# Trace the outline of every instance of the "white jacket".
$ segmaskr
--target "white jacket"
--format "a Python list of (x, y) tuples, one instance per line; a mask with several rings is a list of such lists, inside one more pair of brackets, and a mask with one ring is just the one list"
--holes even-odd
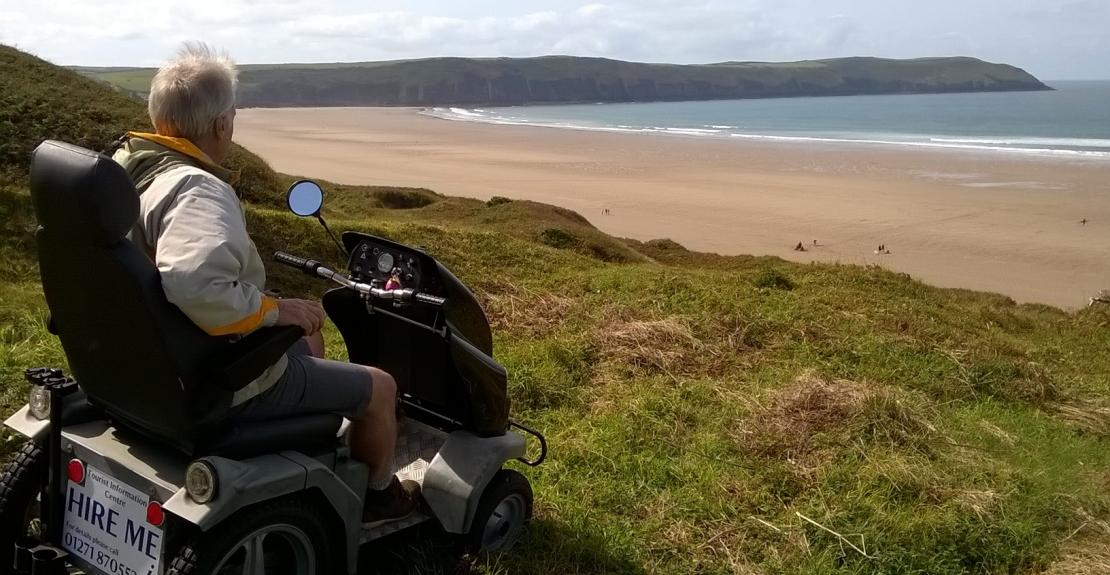
[[(241, 336), (260, 328), (274, 325), (278, 315), (276, 300), (264, 294), (266, 276), (262, 260), (247, 232), (244, 211), (231, 185), (193, 163), (176, 162), (145, 181), (146, 190), (141, 190), (139, 219), (129, 238), (150, 255), (158, 268), (167, 299), (178, 307), (197, 325), (213, 336)], [(133, 134), (133, 139), (114, 155), (127, 168), (127, 155), (143, 149), (150, 151), (152, 143), (190, 157), (201, 165), (211, 164), (207, 157), (186, 140)], [(285, 371), (288, 359), (283, 357), (253, 382), (235, 394), (233, 404), (239, 404), (268, 389)]]

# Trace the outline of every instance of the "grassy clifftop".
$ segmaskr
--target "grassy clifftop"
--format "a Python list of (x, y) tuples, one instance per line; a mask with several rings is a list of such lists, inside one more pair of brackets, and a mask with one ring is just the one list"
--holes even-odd
[[(151, 131), (150, 122), (143, 102), (72, 71), (52, 64), (4, 45), (0, 45), (0, 135), (0, 177), (9, 181), (21, 181), (25, 178), (31, 152), (45, 139), (60, 139), (98, 151), (106, 148), (127, 131)], [(275, 190), (281, 186), (277, 176), (261, 159), (236, 145), (227, 165), (244, 172), (239, 191), (249, 201), (278, 202)]]
[(65, 138), (76, 144), (98, 150), (104, 148), (128, 129), (142, 129), (149, 124), (143, 106), (127, 96), (116, 93), (69, 70), (55, 66), (6, 46), (0, 45), (0, 134), (0, 168), (19, 173), (25, 172), (31, 151), (44, 139)]
[[(451, 104), (516, 105), (532, 103), (653, 101), (870, 94), (1022, 90), (1048, 89), (1039, 80), (1016, 67), (969, 58), (926, 58), (906, 60), (871, 58), (847, 58), (781, 63), (753, 62), (729, 62), (707, 65), (651, 64), (596, 58), (551, 56), (534, 58), (449, 58), (334, 64), (243, 65), (239, 100), (243, 106), (328, 106), (381, 105), (422, 106)], [(152, 69), (80, 68), (81, 72), (137, 93), (146, 92)]]
[[(471, 565), (480, 573), (1023, 574), (1105, 574), (1110, 566), (1110, 313), (1096, 308), (1070, 314), (1045, 306), (1019, 305), (1000, 295), (935, 288), (879, 268), (793, 264), (774, 258), (724, 257), (693, 253), (670, 241), (624, 242), (601, 235), (576, 214), (529, 202), (483, 202), (444, 197), (425, 190), (328, 187), (332, 228), (370, 231), (426, 247), (477, 291), (494, 324), (496, 357), (508, 369), (515, 416), (544, 430), (553, 446), (549, 463), (527, 472), (536, 487), (537, 517), (525, 540), (510, 554)], [(33, 251), (33, 220), (21, 181), (9, 181), (0, 197), (0, 409), (12, 411), (25, 395), (20, 373), (25, 366), (65, 363), (56, 341), (46, 332)], [(248, 210), (249, 226), (263, 254), (278, 248), (327, 259), (335, 250), (314, 222), (292, 217), (261, 200)], [(378, 548), (366, 572), (454, 572), (434, 538), (419, 536)], [(271, 283), (291, 293), (316, 294), (325, 286), (278, 272)], [(343, 356), (337, 333), (328, 328), (329, 351)], [(261, 198), (280, 197), (275, 188)]]

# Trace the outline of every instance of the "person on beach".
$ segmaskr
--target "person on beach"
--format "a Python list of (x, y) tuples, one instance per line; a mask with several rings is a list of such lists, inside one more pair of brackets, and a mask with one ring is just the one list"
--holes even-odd
[(352, 455), (369, 466), (369, 479), (364, 500), (363, 521), (375, 524), (407, 516), (417, 508), (417, 484), (401, 485), (392, 468), (397, 432), (397, 389), (393, 376), (377, 368), (323, 359), (325, 314), (319, 302), (299, 299), (277, 299), (265, 293), (266, 271), (247, 230), (243, 210), (233, 186), (239, 174), (221, 166), (231, 150), (235, 116), (236, 67), (230, 59), (201, 43), (186, 43), (177, 56), (159, 69), (152, 81), (147, 107), (155, 133), (131, 132), (117, 142), (113, 157), (130, 175), (140, 196), (140, 216), (129, 237), (156, 262), (165, 296), (211, 336), (238, 338), (263, 327), (287, 325), (300, 327), (306, 335), (275, 363), (233, 397), (233, 418), (238, 421), (274, 420), (299, 414), (334, 413), (352, 420), (349, 437)]

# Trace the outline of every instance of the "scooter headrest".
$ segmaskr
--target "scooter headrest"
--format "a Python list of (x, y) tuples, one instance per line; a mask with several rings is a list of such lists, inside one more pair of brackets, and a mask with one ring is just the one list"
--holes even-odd
[(138, 218), (139, 199), (131, 179), (120, 165), (106, 156), (74, 145), (58, 141), (48, 140), (38, 146), (32, 156), (30, 178), (32, 200), (38, 223), (50, 233), (66, 235), (78, 240), (106, 246), (114, 245), (130, 231)]

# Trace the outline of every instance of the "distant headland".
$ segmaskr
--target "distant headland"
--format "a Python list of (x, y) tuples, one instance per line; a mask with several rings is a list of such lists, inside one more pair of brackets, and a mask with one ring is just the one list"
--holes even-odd
[[(860, 57), (776, 63), (760, 62), (727, 62), (699, 65), (658, 64), (569, 56), (548, 56), (528, 58), (439, 58), (356, 63), (247, 65), (241, 67), (239, 103), (242, 107), (512, 105), (594, 102), (636, 102), (884, 94), (1051, 90), (1044, 83), (1018, 67), (966, 57), (917, 58), (904, 60)], [(144, 95), (154, 70), (147, 68), (76, 68), (79, 73), (108, 82), (137, 95)]]

